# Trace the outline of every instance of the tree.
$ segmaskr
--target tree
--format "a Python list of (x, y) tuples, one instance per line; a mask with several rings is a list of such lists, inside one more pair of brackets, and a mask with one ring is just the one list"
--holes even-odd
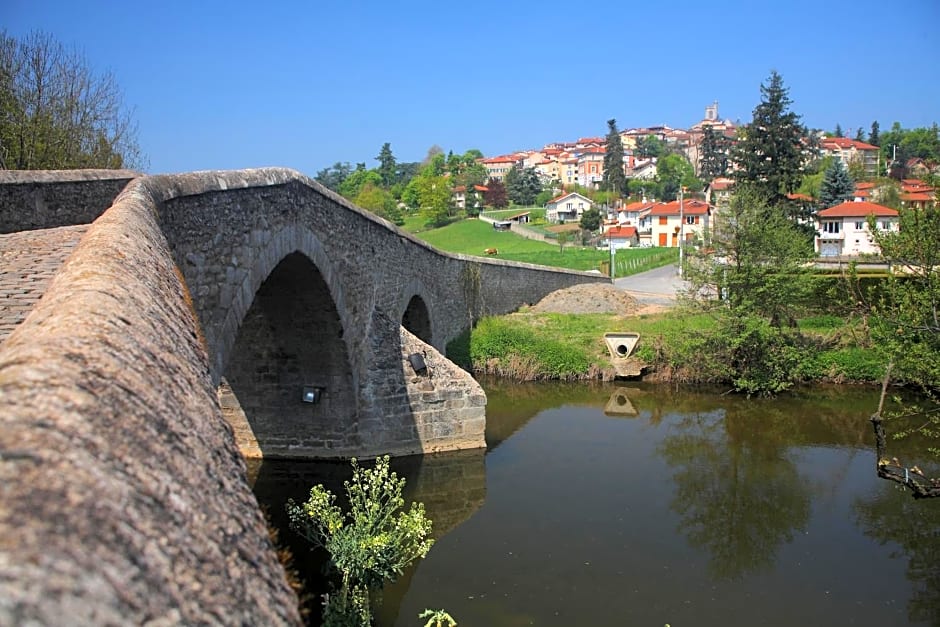
[(709, 241), (702, 248), (691, 251), (685, 274), (689, 287), (684, 297), (689, 303), (711, 311), (718, 317), (714, 330), (701, 332), (697, 354), (707, 354), (731, 382), (735, 390), (749, 394), (775, 394), (792, 386), (798, 378), (797, 365), (806, 348), (796, 324), (797, 317), (807, 306), (814, 287), (809, 262), (813, 256), (812, 249), (794, 222), (766, 203), (761, 191), (752, 189), (747, 183), (738, 183), (729, 208), (718, 216)]
[(346, 178), (352, 173), (352, 168), (349, 162), (336, 162), (330, 167), (319, 170), (315, 176), (315, 180), (332, 190), (338, 193), (341, 185)]
[(833, 136), (837, 138), (841, 138), (844, 137), (844, 134), (840, 124), (837, 123), (835, 129)]
[(390, 142), (385, 142), (382, 147), (379, 154), (376, 158), (380, 164), (377, 170), (383, 185), (387, 188), (391, 187), (396, 181), (397, 170), (396, 165), (396, 161), (390, 147)]
[[(761, 84), (761, 103), (754, 108), (752, 122), (742, 130), (742, 136), (734, 152), (734, 160), (738, 167), (734, 176), (739, 183), (747, 183), (773, 207), (785, 206), (786, 194), (793, 192), (800, 184), (803, 171), (802, 137), (804, 132), (798, 115), (788, 109), (792, 102), (779, 74), (773, 70), (766, 86)], [(789, 216), (795, 218), (808, 218), (801, 214)]]
[(683, 155), (673, 153), (661, 158), (657, 162), (657, 178), (661, 186), (662, 199), (667, 201), (676, 200), (680, 187), (686, 187), (692, 189), (701, 189), (701, 182), (694, 175), (694, 170), (692, 165)]
[(868, 140), (868, 143), (875, 146), (880, 146), (879, 125), (878, 121), (872, 121), (871, 128)]
[(701, 147), (700, 174), (703, 180), (710, 182), (714, 179), (725, 175), (728, 169), (727, 148), (724, 137), (716, 133), (710, 125), (705, 127)]
[[(931, 206), (924, 209), (903, 208), (899, 210), (899, 227), (896, 231), (878, 229), (874, 216), (869, 217), (868, 226), (885, 259), (904, 272), (890, 275), (879, 297), (869, 303), (869, 322), (874, 343), (882, 353), (886, 363), (881, 399), (871, 419), (876, 434), (877, 472), (880, 477), (903, 484), (915, 498), (940, 497), (940, 479), (927, 479), (916, 465), (909, 468), (887, 455), (884, 419), (914, 414), (926, 416), (926, 421), (918, 418), (919, 427), (912, 429), (899, 427), (901, 435), (915, 433), (935, 441), (940, 437), (940, 295), (940, 208)], [(924, 402), (906, 406), (894, 411), (885, 411), (888, 386), (892, 380), (903, 382), (920, 390), (924, 395)], [(940, 448), (934, 446), (927, 449), (940, 456)]]
[(600, 228), (601, 220), (600, 212), (596, 208), (592, 208), (585, 210), (582, 214), (579, 225), (582, 229), (588, 231), (595, 232)]
[(690, 296), (704, 303), (719, 304), (736, 315), (754, 315), (765, 319), (773, 326), (792, 325), (807, 304), (812, 285), (810, 269), (805, 266), (813, 257), (812, 246), (798, 235), (797, 225), (766, 204), (760, 192), (744, 182), (736, 186), (727, 212), (716, 218), (711, 238), (695, 263), (691, 264), (687, 279), (691, 283)]
[(382, 186), (381, 178), (377, 171), (373, 170), (367, 170), (364, 163), (360, 163), (355, 170), (346, 177), (339, 186), (337, 191), (346, 198), (351, 200), (357, 197), (360, 193), (363, 187), (369, 184), (378, 187)]
[(508, 206), (509, 202), (505, 185), (499, 180), (491, 177), (486, 184), (487, 190), (484, 195), (484, 205), (498, 209)]
[(634, 154), (638, 157), (643, 159), (656, 158), (660, 157), (664, 151), (663, 144), (658, 138), (653, 135), (649, 135), (646, 137), (642, 137), (637, 140)]
[(542, 190), (542, 185), (535, 168), (522, 168), (516, 165), (507, 173), (505, 181), (506, 191), (510, 200), (515, 204), (525, 206), (533, 204), (537, 196)]
[(95, 73), (79, 51), (67, 49), (48, 34), (36, 31), (19, 41), (0, 30), (0, 169), (143, 168), (144, 162), (137, 140), (137, 129), (114, 76), (111, 72)]
[(865, 142), (864, 131), (860, 126), (857, 130), (856, 135), (854, 139), (859, 142)]
[(825, 209), (853, 199), (855, 188), (855, 184), (840, 159), (833, 159), (830, 165), (825, 172), (819, 191), (819, 200), (821, 208)]
[(625, 192), (624, 153), (621, 138), (616, 125), (616, 119), (607, 120), (608, 132), (606, 140), (606, 150), (603, 165), (603, 187), (619, 197)]

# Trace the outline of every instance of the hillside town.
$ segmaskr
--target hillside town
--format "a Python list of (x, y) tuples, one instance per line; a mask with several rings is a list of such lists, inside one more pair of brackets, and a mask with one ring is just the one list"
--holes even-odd
[[(602, 243), (618, 249), (639, 246), (677, 247), (680, 241), (691, 242), (704, 239), (717, 213), (728, 206), (735, 183), (731, 154), (740, 130), (734, 122), (719, 117), (717, 101), (706, 107), (704, 118), (686, 130), (663, 125), (622, 130), (619, 135), (623, 151), (623, 174), (639, 191), (640, 199), (610, 199), (600, 204), (588, 196), (591, 191), (604, 191), (607, 137), (584, 137), (571, 142), (552, 142), (537, 150), (524, 150), (481, 159), (489, 181), (504, 182), (512, 170), (534, 171), (543, 185), (560, 192), (544, 205), (549, 223), (576, 223), (588, 209), (599, 209), (603, 215), (601, 226)], [(878, 228), (889, 231), (898, 229), (898, 210), (878, 202), (895, 190), (900, 207), (922, 207), (936, 203), (936, 189), (914, 175), (929, 177), (938, 172), (938, 166), (916, 156), (906, 160), (902, 168), (913, 177), (878, 182), (879, 175), (892, 163), (882, 163), (881, 148), (858, 139), (834, 136), (818, 131), (803, 139), (807, 161), (838, 161), (846, 172), (852, 172), (857, 179), (850, 194), (839, 204), (820, 208), (819, 199), (804, 193), (788, 193), (790, 201), (806, 205), (807, 215), (814, 215), (815, 251), (820, 257), (854, 257), (879, 253), (869, 231), (867, 216), (875, 216)], [(691, 165), (700, 185), (683, 188), (684, 198), (666, 200), (648, 196), (642, 182), (657, 179), (659, 158), (649, 152), (679, 155)], [(724, 167), (721, 175), (708, 180), (702, 161), (707, 157), (708, 137), (717, 137)], [(465, 207), (464, 186), (456, 192), (455, 203)], [(488, 187), (477, 185), (476, 190), (484, 193)]]

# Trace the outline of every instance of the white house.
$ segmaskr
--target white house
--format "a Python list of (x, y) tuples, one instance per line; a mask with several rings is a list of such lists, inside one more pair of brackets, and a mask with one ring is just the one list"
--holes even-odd
[(615, 226), (607, 229), (604, 234), (607, 240), (614, 249), (619, 249), (635, 247), (639, 245), (639, 234), (637, 228), (632, 226)]
[(823, 210), (818, 213), (815, 246), (817, 254), (823, 257), (854, 256), (865, 254), (878, 254), (880, 250), (873, 240), (867, 221), (868, 216), (875, 216), (877, 230), (897, 231), (899, 222), (898, 211), (870, 202), (855, 202), (849, 201)]
[(576, 192), (571, 192), (559, 196), (546, 203), (546, 219), (550, 222), (566, 222), (579, 220), (584, 211), (591, 208), (594, 205), (590, 199)]

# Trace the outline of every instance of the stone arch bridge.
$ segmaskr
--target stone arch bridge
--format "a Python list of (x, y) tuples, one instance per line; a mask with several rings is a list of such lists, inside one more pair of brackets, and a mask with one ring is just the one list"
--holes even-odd
[[(0, 420), (0, 599), (0, 624), (56, 623), (66, 611), (75, 625), (136, 622), (277, 624), (297, 622), (296, 609), (245, 479), (244, 454), (337, 456), (416, 453), (483, 446), (485, 395), (471, 377), (444, 357), (444, 350), (481, 316), (508, 312), (560, 288), (604, 277), (441, 253), (293, 171), (274, 168), (142, 177), (132, 173), (0, 173), (0, 287), (3, 304), (0, 328)], [(411, 365), (417, 354), (428, 368)]]

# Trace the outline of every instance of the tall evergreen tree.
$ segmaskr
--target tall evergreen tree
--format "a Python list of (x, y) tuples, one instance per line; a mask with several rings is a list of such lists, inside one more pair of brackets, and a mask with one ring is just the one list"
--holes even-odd
[(841, 160), (835, 158), (825, 172), (820, 188), (819, 196), (820, 206), (825, 209), (850, 200), (854, 197), (855, 184)]
[(381, 178), (383, 185), (387, 188), (391, 187), (396, 181), (396, 177), (397, 171), (395, 158), (392, 153), (389, 142), (385, 142), (382, 147), (379, 154), (376, 158), (379, 162), (378, 172)]
[(834, 133), (834, 137), (839, 138), (845, 137), (844, 136), (843, 131), (840, 124), (838, 123), (837, 122)]
[(878, 121), (872, 121), (871, 128), (869, 136), (868, 143), (875, 146), (880, 146), (879, 125)]
[(621, 139), (616, 124), (616, 119), (607, 120), (608, 130), (606, 141), (606, 150), (603, 165), (604, 169), (603, 176), (603, 188), (611, 192), (616, 197), (620, 197), (625, 191), (626, 179), (624, 171), (624, 153)]
[(728, 167), (728, 162), (726, 148), (726, 144), (724, 137), (715, 132), (711, 126), (706, 125), (701, 145), (700, 174), (701, 178), (706, 181), (710, 181), (726, 174)]
[(855, 138), (854, 138), (856, 141), (863, 142), (865, 141), (864, 134), (862, 127), (859, 127), (857, 130)]
[(792, 102), (779, 74), (773, 70), (767, 85), (761, 84), (761, 103), (754, 108), (752, 122), (742, 130), (742, 136), (736, 147), (733, 158), (738, 168), (734, 175), (737, 181), (748, 184), (772, 206), (785, 207), (791, 218), (808, 218), (801, 211), (786, 202), (786, 194), (793, 192), (800, 184), (803, 172), (803, 147), (802, 140), (804, 129), (797, 114), (789, 110)]

